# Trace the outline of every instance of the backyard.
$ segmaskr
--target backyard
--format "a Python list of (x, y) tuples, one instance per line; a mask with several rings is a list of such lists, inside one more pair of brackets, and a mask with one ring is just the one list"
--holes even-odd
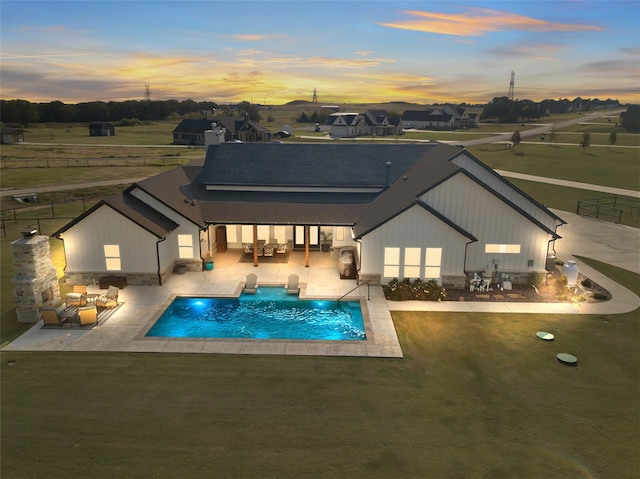
[[(640, 464), (637, 452), (639, 413), (637, 405), (640, 373), (637, 339), (640, 329), (636, 312), (621, 315), (563, 316), (394, 312), (393, 318), (405, 357), (401, 360), (354, 358), (108, 353), (2, 353), (2, 477), (199, 477), (213, 475), (217, 477), (402, 478), (482, 477), (501, 478), (635, 478)], [(638, 275), (602, 264), (589, 262), (630, 289), (638, 291)], [(577, 367), (564, 366), (555, 359), (558, 352), (570, 352), (580, 359)], [(556, 334), (554, 342), (541, 341), (534, 334), (541, 329)]]
[[(393, 319), (404, 354), (403, 360), (355, 358), (71, 352), (1, 352), (1, 476), (9, 478), (129, 477), (394, 478), (635, 478), (640, 469), (639, 440), (640, 355), (637, 344), (640, 328), (637, 311), (618, 315), (559, 315), (396, 312)], [(180, 157), (165, 156), (175, 151), (137, 149), (128, 151), (95, 146), (73, 153), (73, 146), (49, 157), (50, 147), (3, 146), (2, 161), (45, 161), (39, 168), (2, 169), (2, 187), (24, 188), (105, 179), (127, 179), (154, 174), (171, 166), (162, 157), (180, 164), (202, 156), (202, 150), (181, 150)], [(638, 149), (619, 148), (563, 146), (522, 144), (509, 151), (503, 144), (473, 148), (471, 152), (494, 168), (630, 189), (638, 192)], [(14, 222), (7, 218), (2, 244), (1, 321), (2, 347), (30, 326), (16, 322), (11, 289), (13, 273), (9, 243), (18, 237), (20, 228), (50, 214), (48, 208), (16, 214), (29, 220)], [(600, 196), (597, 192), (511, 179), (533, 197), (550, 207), (574, 212), (577, 199)], [(49, 234), (97, 200), (56, 205), (57, 219), (41, 220), (43, 234)], [(640, 291), (640, 275), (584, 258), (580, 259), (634, 292)], [(40, 203), (98, 196), (121, 190), (123, 186), (38, 194)], [(64, 257), (60, 240), (50, 242), (63, 293), (68, 289), (63, 277)], [(119, 133), (108, 141), (124, 138), (147, 145), (154, 135), (165, 135), (170, 129), (162, 125), (143, 139)], [(86, 161), (76, 167), (46, 167), (47, 158)], [(557, 362), (557, 352), (570, 352), (580, 359), (576, 368)], [(556, 335), (554, 342), (541, 341), (534, 334), (542, 329)], [(115, 164), (90, 167), (98, 156)], [(624, 223), (637, 227), (639, 218), (627, 216)], [(3, 208), (21, 206), (3, 198)], [(147, 156), (162, 159), (148, 166)], [(63, 128), (48, 135), (71, 134)], [(640, 135), (623, 141), (633, 146)]]

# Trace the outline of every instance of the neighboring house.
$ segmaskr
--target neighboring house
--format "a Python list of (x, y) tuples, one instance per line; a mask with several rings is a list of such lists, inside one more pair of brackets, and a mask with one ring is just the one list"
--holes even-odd
[(393, 278), (434, 279), (447, 286), (463, 286), (469, 273), (487, 270), (510, 274), (513, 282), (527, 282), (532, 273), (543, 273), (558, 237), (556, 230), (564, 221), (492, 170), (463, 148), (435, 143), (417, 145), (397, 144), (222, 144), (208, 146), (204, 163), (182, 166), (136, 183), (123, 192), (102, 201), (52, 235), (62, 240), (66, 259), (65, 276), (70, 283), (89, 283), (104, 275), (123, 275), (132, 284), (162, 284), (179, 264), (187, 264), (193, 270), (203, 270), (205, 261), (229, 248), (242, 248), (242, 244), (260, 240), (292, 244), (294, 249), (311, 250), (320, 248), (320, 232), (331, 233), (333, 248), (352, 247), (356, 252), (360, 280), (384, 284)]
[(5, 144), (13, 144), (20, 143), (24, 142), (24, 134), (25, 130), (17, 128), (10, 128), (2, 127), (0, 130), (0, 143)]
[(173, 144), (198, 145), (205, 145), (204, 132), (216, 127), (225, 129), (225, 141), (230, 142), (235, 140), (245, 142), (262, 142), (271, 141), (272, 137), (271, 132), (257, 123), (248, 119), (248, 117), (223, 117), (211, 119), (184, 119), (173, 131)]
[(364, 134), (365, 129), (364, 116), (358, 113), (334, 113), (328, 116), (327, 121), (331, 128), (330, 131), (331, 136), (337, 138), (352, 138)]
[(89, 132), (90, 136), (115, 136), (115, 129), (112, 123), (108, 122), (98, 121), (94, 121), (89, 124)]
[(393, 122), (389, 117), (388, 113), (384, 110), (369, 110), (364, 113), (364, 135), (381, 136), (395, 135), (400, 133), (398, 130), (398, 121)]
[(421, 110), (409, 110), (405, 111), (401, 118), (404, 129), (412, 128), (419, 129), (427, 129), (446, 130), (461, 129), (477, 127), (479, 115), (477, 109), (471, 109), (463, 107), (455, 107), (446, 105), (440, 107)]

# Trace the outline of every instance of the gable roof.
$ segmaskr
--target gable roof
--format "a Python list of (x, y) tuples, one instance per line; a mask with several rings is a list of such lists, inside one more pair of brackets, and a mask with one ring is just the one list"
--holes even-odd
[(142, 201), (124, 192), (110, 196), (99, 202), (81, 215), (52, 234), (51, 236), (56, 237), (63, 233), (103, 206), (107, 206), (125, 217), (158, 238), (162, 238), (179, 226), (176, 223)]
[(173, 133), (182, 133), (197, 134), (202, 135), (207, 130), (211, 130), (213, 121), (210, 119), (183, 119), (173, 131)]

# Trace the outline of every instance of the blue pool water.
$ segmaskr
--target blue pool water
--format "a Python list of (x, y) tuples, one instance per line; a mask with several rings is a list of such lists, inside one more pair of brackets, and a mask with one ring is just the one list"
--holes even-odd
[(361, 307), (359, 301), (341, 301), (338, 306), (337, 301), (325, 300), (301, 300), (295, 295), (288, 295), (283, 287), (258, 287), (256, 294), (243, 294), (237, 299), (194, 297), (176, 297), (145, 336), (161, 337), (230, 338), (320, 340), (365, 340), (366, 336)]

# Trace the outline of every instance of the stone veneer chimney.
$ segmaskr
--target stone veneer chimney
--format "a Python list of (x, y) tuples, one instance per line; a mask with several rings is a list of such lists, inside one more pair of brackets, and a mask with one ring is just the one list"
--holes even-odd
[(27, 230), (22, 232), (23, 237), (11, 243), (15, 275), (12, 281), (17, 317), (17, 321), (34, 323), (40, 320), (39, 308), (43, 306), (58, 304), (60, 300), (60, 289), (55, 269), (51, 257), (49, 240), (47, 236), (37, 235), (37, 230)]

